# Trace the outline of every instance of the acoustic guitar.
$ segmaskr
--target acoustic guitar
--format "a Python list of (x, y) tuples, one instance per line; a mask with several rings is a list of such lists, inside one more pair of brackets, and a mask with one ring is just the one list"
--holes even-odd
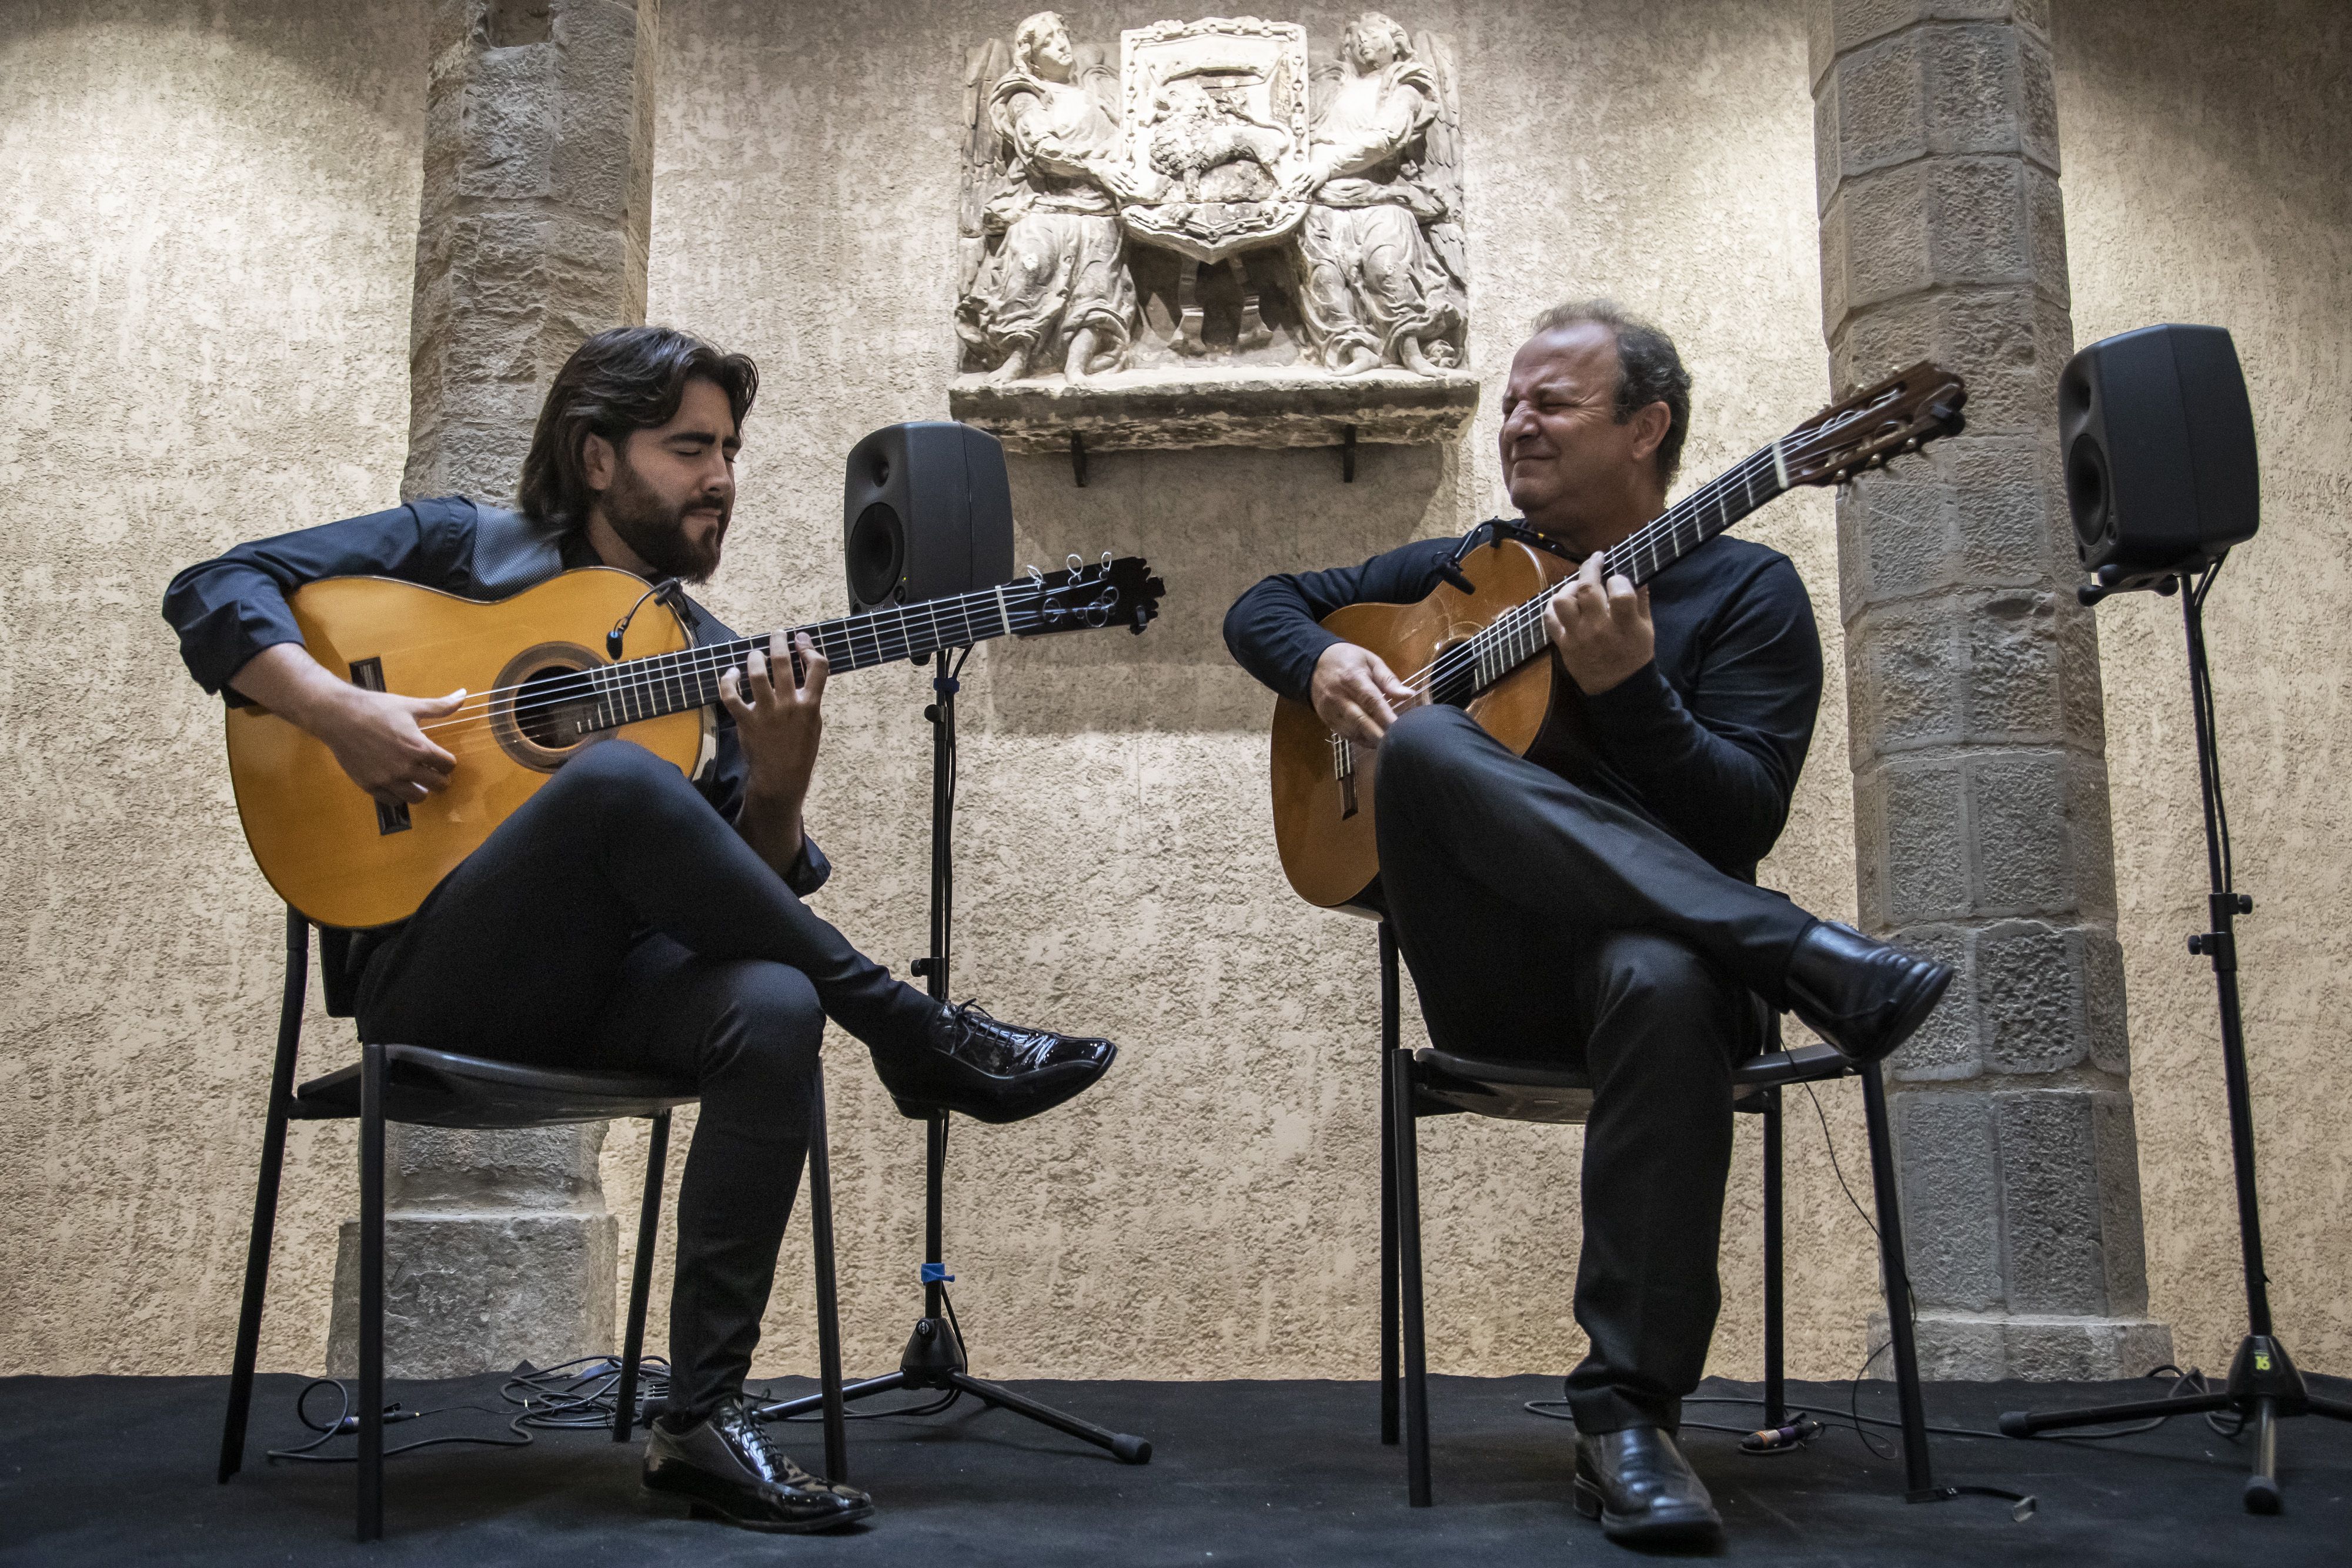
[[(628, 572), (594, 566), (565, 572), (505, 600), (488, 603), (380, 577), (331, 578), (304, 586), (288, 599), (308, 653), (366, 689), (426, 695), (463, 687), (469, 694), (458, 710), (423, 727), (457, 762), (446, 789), (412, 806), (384, 806), (352, 783), (322, 741), (261, 707), (231, 708), (226, 720), (229, 767), (247, 843), (266, 877), (286, 902), (320, 925), (365, 929), (410, 916), (429, 891), (581, 747), (612, 735), (635, 740), (692, 777), (712, 754), (721, 673), (772, 647), (769, 635), (698, 646), (661, 591)], [(836, 674), (995, 639), (1121, 625), (1139, 633), (1157, 614), (1164, 586), (1140, 558), (1102, 559), (975, 592), (880, 609), (784, 632), (788, 651), (803, 632)]]
[[(1476, 548), (1455, 569), (1464, 586), (1443, 584), (1416, 604), (1351, 604), (1323, 619), (1324, 628), (1378, 654), (1423, 700), (1463, 706), (1492, 737), (1523, 756), (1538, 737), (1551, 705), (1555, 667), (1543, 622), (1549, 599), (1578, 563), (1499, 536), (1492, 548)], [(1962, 428), (1962, 378), (1926, 361), (1835, 402), (1732, 467), (1605, 552), (1605, 571), (1643, 584), (1771, 499), (1799, 486), (1831, 486)], [(1374, 760), (1378, 754), (1334, 734), (1307, 703), (1278, 697), (1272, 724), (1271, 782), (1280, 862), (1295, 890), (1310, 904), (1375, 915)]]

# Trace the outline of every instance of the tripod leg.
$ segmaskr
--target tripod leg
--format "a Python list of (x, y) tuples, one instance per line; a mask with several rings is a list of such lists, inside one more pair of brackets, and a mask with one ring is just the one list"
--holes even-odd
[(1762, 1113), (1763, 1170), (1764, 1406), (1764, 1426), (1777, 1427), (1786, 1421), (1786, 1388), (1784, 1354), (1784, 1262), (1783, 1163), (1780, 1093), (1777, 1088), (1766, 1091)]
[(646, 1169), (616, 1397), (613, 1438), (617, 1443), (626, 1443), (632, 1435), (638, 1400), (638, 1380), (654, 1251), (657, 1239), (659, 1207), (671, 1113), (665, 1109), (650, 1118)]
[(2339, 1401), (2311, 1395), (2307, 1401), (2307, 1412), (2342, 1421), (2352, 1422), (2352, 1401)]
[(2283, 1499), (2276, 1477), (2277, 1462), (2276, 1444), (2277, 1415), (2274, 1401), (2267, 1396), (2256, 1399), (2253, 1418), (2255, 1427), (2256, 1454), (2253, 1471), (2246, 1482), (2242, 1494), (2244, 1509), (2250, 1513), (2271, 1515), (2282, 1511)]
[(2236, 1401), (2224, 1390), (2207, 1395), (2165, 1397), (2052, 1413), (2006, 1412), (1998, 1419), (2002, 1434), (2014, 1437), (2031, 1437), (2045, 1431), (2230, 1409)]
[(958, 1372), (948, 1375), (948, 1380), (960, 1391), (1108, 1450), (1122, 1462), (1138, 1465), (1149, 1462), (1152, 1450), (1150, 1441), (1129, 1435), (1115, 1433), (1006, 1388)]
[[(785, 1419), (824, 1407), (827, 1396), (821, 1392), (761, 1406), (753, 1412), (758, 1420), (770, 1422)], [(845, 1385), (840, 1396), (845, 1402), (904, 1388), (908, 1385), (904, 1371), (894, 1372)]]

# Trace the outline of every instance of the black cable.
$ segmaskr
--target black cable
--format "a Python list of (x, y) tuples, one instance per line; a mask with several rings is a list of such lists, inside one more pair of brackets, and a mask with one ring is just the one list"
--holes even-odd
[[(297, 1396), (297, 1416), (303, 1426), (319, 1435), (312, 1441), (294, 1448), (266, 1450), (267, 1460), (324, 1463), (354, 1463), (357, 1454), (321, 1454), (315, 1451), (338, 1436), (357, 1436), (359, 1423), (352, 1409), (352, 1390), (338, 1379), (320, 1378), (308, 1383)], [(388, 1447), (383, 1449), (383, 1458), (436, 1446), (469, 1445), (506, 1448), (529, 1447), (534, 1439), (510, 1421), (509, 1437), (486, 1435), (446, 1435)], [(323, 1425), (310, 1417), (306, 1406), (310, 1394), (323, 1385), (336, 1388), (341, 1402), (336, 1419)], [(386, 1406), (383, 1419), (388, 1423), (425, 1417), (457, 1410), (475, 1410), (495, 1415), (499, 1413), (486, 1406), (464, 1405), (406, 1412), (394, 1401)]]

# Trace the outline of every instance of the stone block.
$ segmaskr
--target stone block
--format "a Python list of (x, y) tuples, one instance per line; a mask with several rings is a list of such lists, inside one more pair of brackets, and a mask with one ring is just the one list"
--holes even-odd
[(2121, 947), (2112, 925), (2102, 924), (2074, 927), (2080, 949), (2086, 1033), (2091, 1066), (2119, 1080), (2127, 1079), (2130, 1071), (2126, 973)]
[(1852, 541), (1852, 573), (1841, 582), (1842, 617), (1851, 632), (1870, 609), (1948, 587), (1951, 582), (1955, 497), (1950, 486), (1937, 481), (1932, 472), (1906, 465), (1904, 469), (1881, 471), (1861, 476), (1840, 494), (1836, 511), (1842, 537)]
[(2143, 1312), (2147, 1304), (2147, 1278), (2134, 1116), (2130, 1093), (2118, 1091), (2093, 1094), (2092, 1124), (2101, 1207), (2100, 1230), (2109, 1312), (2117, 1313)]
[[(385, 1346), (387, 1375), (401, 1378), (449, 1378), (506, 1370), (527, 1359), (541, 1365), (616, 1350), (614, 1291), (618, 1224), (612, 1215), (506, 1213), (388, 1215), (386, 1228)], [(341, 1227), (328, 1357), (330, 1375), (351, 1376), (357, 1371), (358, 1224), (349, 1220)]]
[(1923, 157), (1930, 151), (1927, 71), (1920, 33), (1899, 34), (1843, 56), (1823, 85), (1821, 100), (1833, 105), (1833, 139), (1817, 150), (1820, 158), (1830, 161), (1831, 183)]
[(1995, 1093), (2010, 1308), (2017, 1312), (2110, 1316), (2137, 1313), (2146, 1302), (2135, 1144), (2127, 1094), (2069, 1090), (2012, 1090)]
[(1908, 1268), (1916, 1298), (1921, 1304), (1983, 1311), (2003, 1304), (2000, 1175), (1990, 1098), (1970, 1091), (1902, 1089), (1890, 1096)]
[(2027, 436), (1980, 436), (1970, 434), (1930, 448), (1937, 476), (1951, 486), (1955, 498), (1957, 529), (1955, 574), (1958, 580), (1974, 585), (2044, 589), (2052, 583), (2050, 490), (2055, 450)]
[[(1816, 0), (1827, 11), (1826, 24), (1816, 26), (1812, 68), (1816, 78), (1839, 56), (1880, 38), (1928, 22), (2016, 22), (2047, 37), (2048, 20), (2047, 0)], [(1829, 57), (1822, 57), (1824, 45)]]
[(2017, 165), (2024, 197), (2023, 210), (2032, 275), (2038, 292), (2050, 302), (2071, 308), (2071, 299), (2063, 200), (2059, 181), (2053, 173), (2028, 163)]
[(2083, 945), (2076, 931), (2042, 923), (2009, 921), (1975, 932), (1970, 979), (1978, 989), (1974, 1000), (1983, 1029), (1983, 1061), (1988, 1071), (2004, 1074), (2037, 1074), (2059, 1071), (2087, 1060), (2090, 1045)]
[[(1969, 386), (1968, 433), (1960, 441), (2000, 435), (2041, 441), (2054, 426), (2056, 377), (2072, 348), (2053, 357), (2052, 310), (2062, 327), (2066, 319), (2063, 306), (2044, 307), (2029, 287), (1954, 292), (1916, 293), (1852, 312), (1831, 339), (1832, 371), (1838, 384), (1863, 383), (1919, 359), (1930, 359), (1963, 375)], [(2071, 343), (2071, 330), (2057, 335)]]
[(1909, 1040), (1887, 1060), (1886, 1068), (1893, 1080), (1903, 1083), (1949, 1082), (1977, 1077), (1982, 1070), (1977, 988), (1971, 972), (1973, 961), (1968, 930), (1956, 925), (1911, 926), (1894, 934), (1909, 949), (1953, 966), (1956, 977), (1940, 1003)]
[(2049, 743), (2062, 738), (2061, 659), (2055, 594), (2019, 590), (1969, 597), (1965, 602), (1961, 627), (1967, 645), (1966, 737), (1972, 743)]
[(2081, 916), (2112, 925), (2117, 914), (2109, 787), (2103, 754), (2070, 749), (2063, 755), (2067, 817), (2074, 863), (2075, 909)]
[(604, 1205), (599, 1163), (607, 1128), (599, 1123), (572, 1126), (517, 1130), (452, 1129), (401, 1124), (387, 1128), (387, 1205), (391, 1210), (414, 1214), (431, 1211), (476, 1212), (491, 1204), (536, 1212), (601, 1212)]
[(2054, 176), (2062, 173), (2053, 58), (2046, 40), (2030, 32), (2018, 33), (2020, 147), (2024, 155)]
[(2074, 853), (2078, 834), (2072, 821), (2065, 753), (2053, 747), (2045, 749), (2007, 748), (1969, 755), (1964, 762), (1971, 856), (1970, 912), (1982, 917), (2072, 914), (2080, 906)]
[[(1998, 1381), (2109, 1381), (2137, 1377), (2173, 1359), (2171, 1333), (2168, 1326), (2138, 1316), (2105, 1317), (1971, 1313), (1937, 1309), (1919, 1312), (1914, 1324), (1921, 1374), (1927, 1380)], [(1885, 1343), (1886, 1326), (1883, 1314), (1873, 1312), (1868, 1330), (1872, 1348)]]
[(2025, 167), (2015, 158), (1990, 156), (1937, 158), (1925, 164), (1927, 286), (1977, 287), (2032, 281), (2035, 257), (2023, 181)]
[(1948, 758), (1897, 757), (1856, 772), (1855, 784), (1859, 915), (1870, 929), (1889, 930), (1963, 918), (1969, 915), (1969, 847), (1960, 762)]
[(1845, 642), (1851, 752), (1865, 762), (1895, 753), (1959, 741), (1965, 733), (1968, 666), (1963, 627), (1950, 600), (1930, 597), (1874, 608), (1851, 627)]

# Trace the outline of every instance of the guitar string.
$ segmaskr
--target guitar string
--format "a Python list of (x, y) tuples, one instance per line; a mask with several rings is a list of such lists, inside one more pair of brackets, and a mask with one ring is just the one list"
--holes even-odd
[[(1045, 628), (1055, 622), (1044, 608), (1055, 594), (1070, 591), (1066, 586), (1038, 592), (1033, 580), (1024, 580), (1019, 589), (1006, 584), (1002, 632), (973, 623), (971, 609), (999, 610), (994, 589), (787, 629), (788, 643), (805, 633), (830, 663), (839, 657), (826, 650), (837, 645), (856, 668), (860, 640), (874, 645), (880, 664), (913, 656), (916, 633), (940, 634), (948, 607), (955, 605), (964, 635), (938, 642), (933, 649)], [(569, 702), (638, 690), (651, 692), (667, 682), (695, 679), (743, 664), (753, 647), (772, 656), (774, 633), (763, 633), (725, 643), (701, 644), (614, 664), (600, 664), (539, 684), (531, 705), (515, 704), (514, 712), (534, 713)], [(457, 727), (485, 716), (502, 696), (531, 687), (529, 682), (469, 693), (461, 706), (419, 727), (426, 731)], [(908, 649), (902, 653), (879, 653), (893, 641)], [(914, 624), (911, 614), (921, 607), (928, 629)], [(1074, 618), (1094, 605), (1090, 603), (1069, 610)], [(897, 619), (896, 628), (886, 625), (885, 616)], [(658, 671), (650, 666), (672, 660)]]
[[(1818, 479), (1784, 481), (1789, 469), (1834, 451), (1850, 426), (1861, 419), (1885, 412), (1887, 399), (1900, 397), (1905, 389), (1899, 386), (1883, 393), (1875, 402), (1849, 411), (1842, 417), (1801, 427), (1755, 452), (1603, 552), (1603, 576), (1618, 574), (1620, 560), (1638, 566), (1640, 555), (1649, 554), (1653, 569), (1635, 581), (1638, 587), (1683, 554), (1678, 537), (1685, 516), (1697, 534), (1689, 549), (1709, 538), (1700, 515), (1710, 499), (1718, 517), (1717, 535), (1739, 519), (1727, 517), (1723, 503), (1736, 479), (1748, 498), (1741, 518), (1801, 483), (1819, 483)], [(1480, 655), (1527, 635), (1563, 584), (1555, 584), (1499, 613), (1480, 632), (1442, 653), (1402, 682), (1420, 698), (1467, 670), (1474, 674)], [(1757, 499), (1752, 480), (1768, 460), (1776, 470), (1770, 489)], [(1328, 737), (1350, 768), (1359, 742), (1333, 733)], [(1662, 539), (1675, 549), (1672, 557), (1662, 559), (1658, 547)]]
[[(705, 700), (683, 703), (662, 713), (647, 713), (631, 717), (625, 705), (613, 700), (620, 690), (643, 693), (646, 696), (667, 698), (686, 695), (685, 682), (689, 674), (696, 683), (694, 689), (698, 695), (702, 679), (715, 671), (739, 667), (732, 651), (769, 640), (764, 636), (726, 644), (712, 644), (650, 657), (646, 661), (678, 659), (669, 674), (646, 677), (644, 685), (608, 689), (593, 695), (601, 709), (614, 712), (616, 723), (595, 727), (600, 729), (619, 728), (634, 723), (710, 706), (719, 700), (715, 694)], [(1038, 607), (1049, 601), (1054, 594), (1068, 591), (1067, 587), (1056, 588), (1039, 595), (1033, 589), (1026, 596), (1029, 601), (1003, 620), (1003, 630), (974, 626), (966, 616), (964, 631), (973, 636), (940, 643), (939, 647), (969, 646), (971, 642), (990, 640), (998, 636), (1054, 630), (1057, 619)], [(444, 747), (455, 758), (483, 754), (503, 747), (497, 736), (483, 721), (492, 716), (486, 707), (463, 710), (420, 728), (462, 732), (446, 737)], [(514, 715), (536, 714), (577, 698), (561, 698), (515, 705), (508, 711)], [(883, 652), (869, 664), (893, 663), (908, 654)], [(862, 654), (844, 632), (844, 653), (853, 661)], [(961, 597), (993, 601), (994, 591)], [(887, 642), (874, 639), (877, 651), (887, 648)], [(604, 665), (595, 667), (598, 672), (607, 672), (623, 666)], [(924, 604), (950, 602), (943, 599), (918, 602)], [(853, 663), (839, 667), (849, 668), (870, 667)], [(1071, 612), (1073, 615), (1081, 614), (1090, 604)], [(811, 628), (794, 629), (793, 636)], [(839, 627), (842, 622), (825, 623)], [(872, 620), (872, 616), (849, 619)]]

